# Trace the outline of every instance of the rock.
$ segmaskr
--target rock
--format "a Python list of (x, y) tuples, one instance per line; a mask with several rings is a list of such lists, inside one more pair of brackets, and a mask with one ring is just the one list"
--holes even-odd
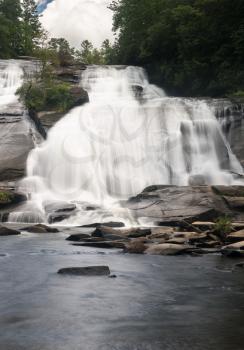
[(239, 230), (240, 230), (244, 229), (244, 222), (233, 222), (232, 225), (233, 228)]
[(0, 237), (3, 236), (7, 236), (20, 235), (20, 231), (12, 229), (2, 226), (0, 226)]
[(73, 234), (66, 238), (67, 241), (72, 241), (76, 242), (83, 241), (85, 239), (89, 239), (90, 237), (90, 235), (88, 234), (83, 233), (79, 233), (77, 234)]
[(222, 247), (221, 252), (224, 255), (230, 257), (244, 257), (244, 241), (239, 242), (235, 243)]
[(241, 231), (234, 232), (230, 234), (226, 237), (226, 240), (231, 243), (239, 242), (240, 241), (244, 241), (244, 230), (239, 230)]
[(144, 237), (151, 234), (151, 230), (149, 229), (132, 228), (130, 229), (114, 229), (110, 227), (102, 226), (100, 226), (96, 228), (96, 229), (92, 234), (92, 236), (97, 237), (103, 237), (107, 239), (109, 239), (109, 235), (110, 236), (114, 239), (118, 238), (119, 239), (127, 237), (130, 238), (135, 238)]
[(190, 238), (189, 239), (190, 244), (202, 243), (203, 242), (207, 240), (208, 239), (208, 235), (205, 233), (199, 233), (199, 234), (194, 236)]
[(212, 186), (214, 192), (221, 196), (226, 197), (244, 197), (244, 187), (242, 186)]
[(146, 254), (155, 255), (176, 255), (184, 253), (189, 249), (189, 248), (190, 247), (177, 244), (163, 243), (165, 244), (153, 244), (148, 247), (145, 251)]
[(60, 222), (67, 219), (71, 216), (75, 214), (76, 210), (76, 206), (75, 204), (63, 201), (48, 201), (44, 203), (44, 209), (47, 215), (49, 225), (50, 224)]
[(53, 227), (47, 226), (43, 224), (36, 224), (38, 225), (30, 226), (26, 227), (21, 230), (33, 233), (58, 233), (59, 231), (58, 229)]
[(230, 214), (230, 211), (222, 197), (215, 194), (209, 186), (188, 187), (166, 186), (153, 186), (146, 189), (139, 195), (131, 198), (126, 202), (122, 204), (130, 210), (131, 215), (138, 220), (143, 217), (148, 217), (160, 226), (163, 225), (189, 228), (189, 224), (196, 221), (209, 221), (218, 218), (218, 217)]
[(244, 210), (244, 197), (230, 197), (224, 196), (223, 198), (225, 199), (228, 205), (231, 209), (235, 209)]
[(96, 241), (98, 242), (91, 241), (93, 242), (76, 243), (72, 245), (76, 246), (89, 247), (96, 248), (113, 249), (124, 249), (125, 245), (123, 242), (117, 241)]
[(135, 239), (125, 245), (124, 252), (132, 254), (143, 254), (147, 248), (147, 247), (142, 239)]
[(89, 266), (87, 267), (73, 267), (63, 268), (58, 271), (58, 274), (66, 275), (85, 276), (109, 276), (110, 274), (110, 270), (108, 266)]
[(151, 239), (155, 239), (159, 238), (164, 239), (170, 239), (175, 231), (174, 232), (174, 228), (170, 227), (153, 227), (155, 228), (151, 228), (151, 235), (147, 238)]
[(184, 238), (186, 240), (190, 240), (188, 239), (196, 237), (200, 234), (197, 232), (174, 232), (173, 237), (174, 238)]
[(193, 222), (192, 225), (193, 226), (198, 228), (202, 230), (212, 229), (215, 225), (215, 223), (213, 222), (207, 222), (195, 221), (197, 222)]
[(186, 238), (174, 237), (176, 238), (172, 238), (166, 241), (167, 243), (180, 244), (184, 244), (188, 241), (187, 240)]
[(209, 240), (207, 241), (202, 242), (198, 243), (197, 242), (197, 247), (202, 248), (213, 248), (220, 247), (220, 245), (221, 245), (219, 241), (213, 240)]
[(44, 203), (44, 210), (48, 213), (58, 213), (71, 212), (77, 209), (75, 204), (62, 201), (51, 201), (53, 202), (48, 202)]
[(114, 228), (118, 227), (116, 228), (124, 227), (125, 225), (124, 223), (120, 222), (106, 222), (104, 223), (94, 223), (81, 226), (79, 227), (84, 228), (96, 228), (100, 226), (104, 226)]

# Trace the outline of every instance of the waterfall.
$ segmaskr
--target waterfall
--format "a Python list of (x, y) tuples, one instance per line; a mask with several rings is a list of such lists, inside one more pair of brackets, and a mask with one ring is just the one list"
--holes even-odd
[(227, 185), (238, 184), (231, 172), (242, 173), (242, 167), (232, 152), (222, 132), (219, 124), (211, 108), (203, 100), (167, 97), (162, 89), (150, 84), (143, 69), (137, 67), (91, 66), (82, 73), (81, 84), (88, 92), (90, 102), (71, 111), (64, 117), (49, 131), (47, 140), (29, 154), (27, 168), (28, 177), (22, 183), (31, 194), (33, 202), (45, 216), (45, 206), (53, 201), (69, 201), (77, 204), (90, 203), (108, 208), (113, 202), (139, 193), (147, 186), (156, 184), (175, 185), (199, 185), (218, 184)]

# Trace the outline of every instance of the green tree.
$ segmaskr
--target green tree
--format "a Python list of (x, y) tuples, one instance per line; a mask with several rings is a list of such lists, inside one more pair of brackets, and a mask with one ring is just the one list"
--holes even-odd
[(21, 15), (22, 23), (22, 43), (23, 51), (24, 55), (32, 55), (34, 50), (38, 45), (38, 43), (42, 33), (42, 30), (39, 18), (39, 15), (37, 11), (37, 6), (35, 0), (22, 0), (22, 17)]
[(22, 14), (20, 2), (19, 0), (0, 0), (0, 57), (4, 58), (15, 57), (21, 53), (21, 24), (20, 20)]

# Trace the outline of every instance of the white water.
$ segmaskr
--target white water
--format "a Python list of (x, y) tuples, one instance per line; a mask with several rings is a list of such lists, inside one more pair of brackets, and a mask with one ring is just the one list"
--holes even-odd
[(18, 102), (18, 98), (15, 94), (16, 90), (21, 86), (22, 82), (23, 71), (19, 65), (14, 61), (10, 62), (7, 66), (5, 61), (3, 67), (1, 67), (1, 61), (0, 64), (0, 77), (0, 106), (1, 110), (3, 106), (5, 108), (10, 104), (16, 103)]
[[(143, 69), (135, 67), (93, 67), (87, 68), (81, 79), (83, 87), (89, 91), (90, 103), (72, 110), (49, 131), (48, 138), (42, 145), (31, 152), (28, 161), (28, 176), (22, 183), (32, 195), (32, 200), (29, 204), (30, 208), (36, 205), (44, 216), (44, 206), (51, 201), (72, 201), (80, 204), (87, 202), (99, 205), (103, 209), (113, 207), (112, 203), (139, 193), (147, 186), (155, 184), (187, 185), (192, 184), (217, 184), (230, 185), (236, 183), (231, 172), (242, 173), (242, 168), (230, 148), (212, 111), (204, 101), (198, 100), (166, 97), (162, 90), (149, 83)], [(73, 220), (77, 223), (83, 222), (86, 214), (81, 209)], [(89, 220), (95, 213), (89, 213)]]

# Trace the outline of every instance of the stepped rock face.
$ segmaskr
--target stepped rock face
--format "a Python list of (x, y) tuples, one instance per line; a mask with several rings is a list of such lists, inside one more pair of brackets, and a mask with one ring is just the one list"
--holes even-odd
[(220, 99), (216, 99), (208, 101), (214, 110), (217, 118), (222, 126), (222, 129), (231, 147), (233, 152), (244, 167), (244, 101), (238, 100)]
[(21, 60), (4, 60), (0, 62), (0, 181), (9, 181), (19, 179), (25, 175), (26, 161), (30, 150), (34, 148), (35, 142), (40, 136), (32, 122), (25, 113), (24, 107), (18, 100), (18, 98), (15, 94), (16, 90), (21, 86), (23, 80), (24, 74), (30, 74), (35, 68), (35, 63)]

